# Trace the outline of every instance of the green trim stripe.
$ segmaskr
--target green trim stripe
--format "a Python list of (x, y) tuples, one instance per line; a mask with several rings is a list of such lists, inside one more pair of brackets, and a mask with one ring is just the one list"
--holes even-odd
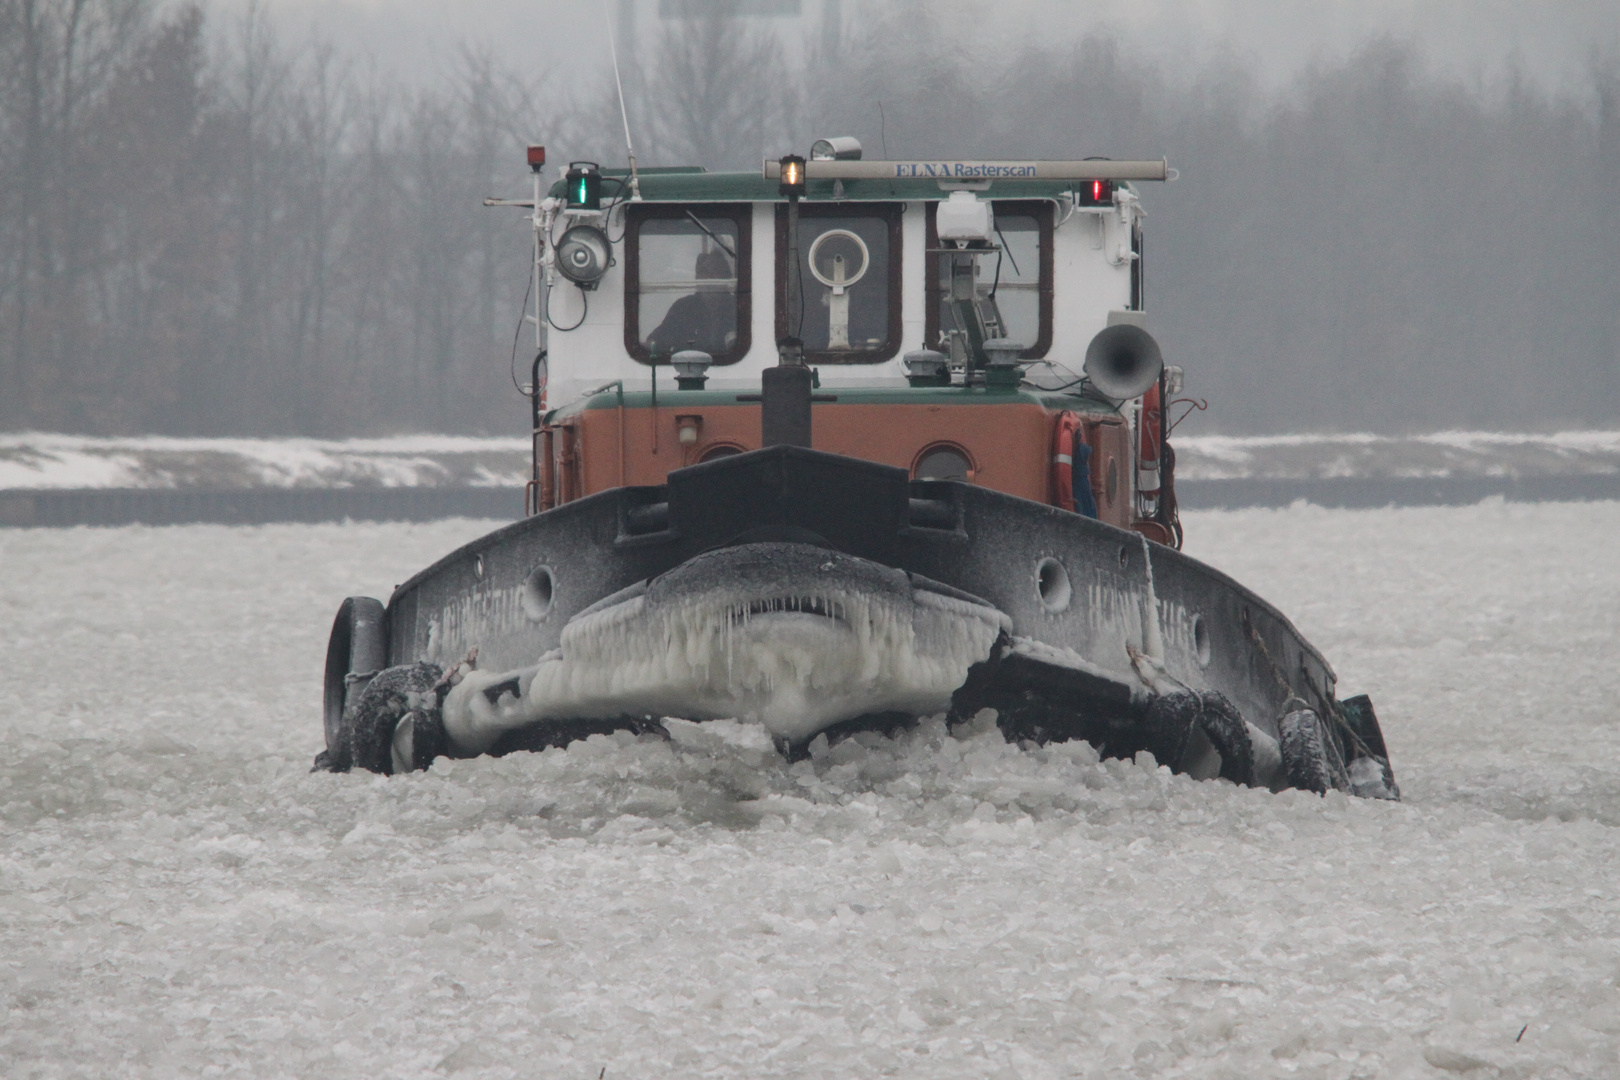
[[(784, 202), (776, 181), (768, 181), (758, 172), (710, 172), (694, 169), (643, 170), (638, 171), (640, 194), (645, 202)], [(834, 180), (809, 180), (805, 202), (859, 201), (941, 201), (950, 195), (932, 178), (898, 180), (844, 180), (842, 200), (838, 199)], [(1005, 180), (990, 182), (987, 197), (1055, 199), (1077, 187), (1074, 181)], [(628, 170), (602, 169), (604, 201), (620, 198), (620, 181), (624, 182), (624, 195), (628, 197)], [(559, 180), (550, 189), (551, 196), (562, 200), (566, 194), (564, 181)]]

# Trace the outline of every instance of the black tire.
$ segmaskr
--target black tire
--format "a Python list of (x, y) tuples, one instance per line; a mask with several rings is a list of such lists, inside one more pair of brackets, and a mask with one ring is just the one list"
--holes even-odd
[[(438, 748), (442, 748), (442, 725), (438, 718), (438, 700), (434, 688), (442, 676), (442, 669), (433, 664), (420, 662), (385, 669), (372, 678), (354, 706), (345, 712), (342, 728), (351, 767), (389, 775), (394, 772), (393, 745), (396, 728), (408, 715), (413, 721), (413, 744), (420, 741), (426, 751), (432, 741), (431, 732), (436, 728), (440, 731)], [(420, 752), (413, 749), (411, 766), (417, 769)], [(426, 736), (421, 740), (415, 737), (420, 730)]]
[(1253, 751), (1246, 724), (1238, 709), (1223, 695), (1215, 691), (1194, 692), (1184, 691), (1159, 696), (1150, 703), (1143, 724), (1146, 746), (1158, 762), (1179, 774), (1187, 771), (1186, 753), (1194, 730), (1201, 729), (1221, 758), (1221, 778), (1243, 785), (1254, 783)]
[(1190, 692), (1177, 692), (1158, 696), (1150, 703), (1143, 721), (1143, 731), (1148, 749), (1158, 763), (1169, 767), (1172, 772), (1184, 772), (1183, 762), (1189, 738), (1203, 711), (1203, 704), (1198, 695)]
[(1337, 746), (1313, 709), (1303, 708), (1288, 712), (1279, 723), (1279, 742), (1285, 786), (1324, 794), (1329, 790), (1349, 790), (1350, 782)]
[(325, 661), (323, 707), (326, 748), (315, 760), (315, 770), (347, 771), (352, 765), (344, 732), (344, 715), (358, 699), (370, 677), (387, 665), (388, 640), (385, 608), (378, 600), (368, 597), (350, 597), (344, 600), (334, 620)]
[(1221, 757), (1221, 778), (1248, 787), (1254, 783), (1253, 749), (1246, 722), (1234, 704), (1218, 691), (1205, 691), (1199, 695), (1201, 706), (1198, 723)]

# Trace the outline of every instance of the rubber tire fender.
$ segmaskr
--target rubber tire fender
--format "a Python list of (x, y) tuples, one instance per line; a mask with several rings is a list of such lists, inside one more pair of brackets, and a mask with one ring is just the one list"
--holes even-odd
[(1142, 723), (1147, 748), (1158, 763), (1168, 766), (1172, 772), (1184, 772), (1182, 763), (1193, 728), (1200, 723), (1203, 705), (1198, 694), (1182, 691), (1157, 696), (1149, 704)]
[[(426, 661), (384, 669), (371, 679), (355, 704), (345, 712), (343, 726), (351, 766), (386, 775), (394, 773), (394, 737), (399, 724), (408, 717), (426, 735), (442, 725), (438, 717), (439, 700), (435, 690), (444, 674), (442, 669)], [(417, 760), (420, 755), (414, 753), (410, 768), (426, 767)], [(422, 740), (424, 750), (428, 750), (432, 740), (430, 735)]]
[(316, 758), (316, 769), (346, 771), (352, 766), (344, 734), (344, 715), (358, 699), (368, 678), (387, 666), (388, 632), (385, 605), (372, 597), (354, 596), (343, 601), (334, 619), (325, 662), (323, 704), (323, 715), (326, 750)]
[(1245, 720), (1235, 705), (1219, 691), (1205, 691), (1199, 694), (1200, 708), (1198, 724), (1221, 757), (1220, 777), (1245, 787), (1254, 785), (1254, 760), (1253, 747)]
[(1203, 732), (1221, 758), (1221, 778), (1246, 786), (1254, 783), (1253, 750), (1245, 721), (1233, 703), (1217, 691), (1180, 691), (1156, 697), (1149, 706), (1144, 721), (1147, 748), (1159, 762), (1178, 774), (1186, 771), (1185, 760), (1189, 740), (1195, 727)]
[(1285, 786), (1324, 794), (1329, 790), (1349, 791), (1350, 781), (1337, 745), (1315, 712), (1307, 707), (1287, 712), (1279, 723), (1279, 746), (1282, 759), (1281, 777)]

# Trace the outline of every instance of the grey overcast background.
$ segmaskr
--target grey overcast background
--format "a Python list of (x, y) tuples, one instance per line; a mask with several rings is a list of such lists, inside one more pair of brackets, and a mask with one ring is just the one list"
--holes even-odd
[[(1077, 40), (1087, 33), (1112, 32), (1146, 54), (1182, 69), (1224, 56), (1252, 66), (1269, 87), (1281, 86), (1308, 63), (1350, 56), (1367, 38), (1385, 33), (1417, 44), (1440, 71), (1472, 83), (1516, 63), (1544, 85), (1589, 93), (1584, 68), (1594, 48), (1613, 48), (1620, 37), (1620, 3), (1608, 0), (1150, 0), (934, 0), (922, 5), (946, 36), (973, 43), (992, 42), (1001, 56), (1036, 38)], [(294, 31), (314, 30), (407, 76), (427, 74), (444, 65), (446, 42), (463, 41), (487, 44), (509, 66), (587, 75), (608, 62), (604, 15), (631, 8), (644, 28), (656, 23), (660, 0), (258, 0)], [(854, 36), (903, 3), (891, 0), (787, 0), (801, 14), (769, 21), (787, 39), (818, 36), (829, 11)], [(209, 10), (240, 17), (249, 0), (210, 0)]]
[[(521, 432), (526, 413), (507, 372), (525, 285), (527, 236), (516, 213), (482, 209), (481, 196), (524, 191), (523, 144), (545, 141), (554, 159), (624, 160), (607, 54), (609, 21), (622, 37), (630, 113), (643, 163), (743, 168), (824, 134), (856, 134), (874, 155), (1169, 156), (1182, 179), (1146, 188), (1150, 325), (1211, 410), (1188, 423), (1201, 432), (1509, 430), (1614, 426), (1620, 364), (1620, 2), (1239, 3), (1234, 0), (1088, 3), (879, 0), (320, 0), (0, 0), (0, 415), (0, 428), (117, 433), (377, 434), (414, 431)], [(793, 17), (736, 17), (734, 5), (799, 8)]]

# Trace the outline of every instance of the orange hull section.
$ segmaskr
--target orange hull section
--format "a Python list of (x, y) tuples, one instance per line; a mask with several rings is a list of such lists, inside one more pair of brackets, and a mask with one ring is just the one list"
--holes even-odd
[[(971, 462), (970, 482), (1033, 501), (1053, 503), (1051, 456), (1056, 413), (1026, 402), (1001, 405), (867, 404), (813, 404), (813, 448), (894, 466), (913, 473), (925, 453), (946, 446), (957, 449)], [(681, 406), (678, 397), (672, 406), (589, 409), (539, 433), (542, 468), (540, 506), (546, 507), (620, 486), (654, 486), (664, 484), (670, 471), (697, 463), (717, 452), (760, 449), (760, 407), (756, 404)], [(1131, 527), (1129, 436), (1126, 424), (1118, 417), (1082, 417), (1084, 438), (1092, 449), (1091, 480), (1101, 520), (1122, 527)]]

